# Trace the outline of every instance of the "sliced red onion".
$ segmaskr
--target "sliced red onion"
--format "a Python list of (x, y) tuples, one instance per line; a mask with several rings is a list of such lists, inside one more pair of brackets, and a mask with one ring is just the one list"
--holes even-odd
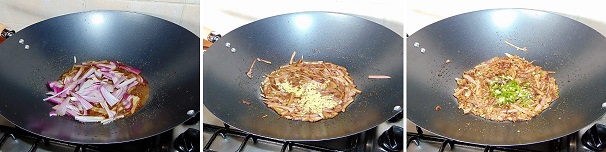
[(82, 106), (83, 105), (78, 102), (77, 102), (75, 103), (78, 110), (78, 112), (83, 111), (84, 111), (84, 107)]
[(121, 76), (117, 76), (112, 78), (111, 77), (111, 81), (115, 84), (117, 84), (116, 81), (117, 83), (117, 79)]
[(125, 80), (126, 80), (127, 77), (125, 76), (120, 76), (114, 81), (113, 81), (116, 88), (120, 88), (115, 84), (120, 84), (121, 83)]
[(130, 111), (132, 107), (132, 103), (130, 102), (125, 102), (125, 105), (124, 103), (123, 101), (124, 106), (125, 106), (126, 110), (129, 110)]
[(83, 70), (83, 68), (79, 68), (78, 72), (76, 74), (72, 79), (71, 81), (77, 81), (79, 76), (82, 74)]
[(119, 67), (128, 71), (134, 73), (138, 75), (140, 74), (141, 70), (135, 68), (121, 63), (119, 63), (115, 61), (110, 61), (115, 64)]
[(123, 82), (116, 86), (116, 88), (120, 88), (128, 86), (129, 84), (137, 80), (136, 78), (131, 78)]
[(146, 80), (141, 77), (140, 75), (139, 75), (134, 76), (138, 79), (136, 80), (140, 82), (143, 84), (147, 84)]
[(62, 92), (63, 93), (59, 93), (62, 97), (66, 97), (64, 96), (67, 95), (67, 93), (75, 89), (77, 85), (77, 83), (69, 83), (66, 87)]
[(126, 94), (124, 98), (128, 101), (126, 102), (131, 102), (132, 103), (133, 96), (134, 97), (136, 96), (128, 94), (127, 95)]
[(49, 87), (52, 83), (52, 85), (58, 87), (62, 88), (65, 86), (59, 81), (49, 81)]
[(61, 99), (54, 97), (55, 98), (51, 98), (46, 101), (49, 101), (56, 104), (61, 104), (62, 99)]
[(95, 70), (94, 74), (97, 78), (101, 78), (102, 76), (102, 74), (100, 70)]
[(124, 117), (124, 115), (120, 115), (118, 116), (114, 117), (116, 118), (109, 118), (101, 121), (102, 124), (105, 125), (113, 121)]
[(105, 87), (101, 87), (100, 92), (101, 90), (101, 94), (103, 97), (107, 102), (110, 106), (112, 106), (116, 104), (119, 100), (110, 93)]
[(94, 103), (98, 103), (103, 101), (105, 100), (101, 97), (96, 97), (86, 96), (82, 96), (83, 98), (90, 102)]
[(75, 117), (76, 116), (80, 116), (81, 114), (70, 109), (67, 109), (66, 111), (68, 115)]
[(108, 124), (114, 120), (115, 119), (109, 118), (107, 119), (103, 119), (105, 120), (100, 121), (103, 125)]
[(61, 102), (62, 103), (58, 105), (56, 109), (56, 113), (60, 116), (62, 116), (66, 114), (67, 107), (65, 106), (67, 106), (69, 102), (69, 98), (66, 98), (65, 100)]
[(96, 82), (93, 80), (87, 80), (80, 85), (80, 89), (78, 91), (88, 88), (94, 84)]
[[(77, 72), (74, 76), (68, 77), (58, 81), (49, 81), (48, 86), (52, 91), (47, 93), (48, 97), (42, 100), (57, 104), (52, 108), (55, 109), (48, 114), (51, 116), (63, 116), (66, 114), (72, 116), (77, 120), (83, 122), (101, 122), (105, 124), (124, 117), (124, 115), (116, 116), (116, 111), (112, 111), (111, 108), (120, 101), (126, 110), (131, 110), (134, 105), (133, 100), (137, 97), (126, 93), (139, 83), (146, 83), (144, 79), (139, 75), (141, 71), (115, 61), (108, 62), (110, 63), (90, 62), (86, 62), (81, 65), (75, 65), (74, 68), (79, 68)], [(90, 103), (100, 103), (109, 117), (107, 118), (99, 116), (88, 116), (89, 110), (95, 107)], [(119, 68), (135, 73), (134, 77), (130, 75), (131, 79), (124, 74), (114, 69)], [(89, 69), (85, 71), (85, 67), (89, 67)]]
[(115, 78), (113, 77), (117, 77), (117, 76), (114, 72), (110, 71), (101, 71), (101, 72), (103, 76), (104, 77), (110, 79)]
[(49, 116), (57, 116), (57, 114), (55, 110), (51, 110), (53, 111), (49, 112)]
[(93, 106), (93, 105), (88, 102), (91, 102), (87, 100), (80, 95), (76, 93), (72, 93), (72, 95), (74, 95), (78, 100), (82, 106), (83, 106), (84, 110), (88, 110), (94, 107)]
[(80, 111), (81, 110), (77, 107), (73, 105), (68, 103), (66, 106), (67, 109), (70, 110), (76, 111)]
[(109, 65), (113, 67), (117, 67), (117, 66), (114, 61), (110, 61), (109, 64)]
[(105, 119), (104, 117), (96, 116), (75, 116), (74, 118), (79, 121), (82, 122), (99, 122)]
[(81, 79), (78, 80), (78, 84), (84, 82), (86, 79), (88, 77), (94, 73), (95, 71), (95, 69), (93, 68), (89, 68), (89, 70), (83, 75)]
[(130, 101), (132, 105), (130, 106), (132, 107), (136, 107), (139, 103), (140, 98), (134, 95), (131, 95), (127, 98), (129, 98), (128, 100)]
[(128, 66), (124, 65), (121, 67), (129, 71), (130, 72), (137, 74), (140, 74), (141, 70)]
[(96, 67), (102, 70), (106, 69), (112, 71), (110, 70), (114, 70), (116, 67), (115, 65), (109, 64), (105, 64), (99, 63), (94, 65), (96, 66)]
[(58, 93), (52, 91), (51, 92), (47, 92), (46, 95), (52, 95), (50, 96), (55, 95)]
[(102, 95), (100, 91), (101, 86), (99, 86), (97, 90), (97, 91), (92, 92), (89, 96), (96, 97), (102, 97)]
[(76, 85), (76, 87), (74, 87), (73, 91), (72, 91), (66, 94), (69, 94), (74, 91), (79, 90), (81, 85)]
[(128, 112), (129, 111), (130, 111), (132, 107), (132, 103), (128, 102), (127, 106), (126, 104), (125, 107)]
[(63, 85), (64, 83), (64, 85), (69, 83), (70, 82), (71, 82), (69, 78), (67, 77), (66, 76), (62, 82)]
[(67, 90), (63, 88), (59, 88), (55, 91), (53, 92), (56, 92), (56, 96), (57, 95), (60, 97), (65, 97), (65, 96), (64, 92), (67, 91)]
[(87, 88), (81, 89), (78, 91), (75, 92), (79, 94), (81, 94), (79, 95), (85, 96), (90, 94), (96, 91), (98, 91), (101, 86), (101, 85), (94, 84), (92, 85)]
[(132, 88), (136, 86), (139, 82), (137, 81), (136, 81), (132, 82), (132, 83), (128, 85), (128, 88)]
[(125, 106), (126, 110), (130, 110), (132, 106), (132, 98), (129, 94), (125, 94), (123, 97), (123, 100), (121, 100), (123, 105)]
[(95, 71), (96, 73), (96, 69), (93, 73), (94, 74), (92, 74), (85, 78), (88, 79), (96, 78)]
[(117, 100), (120, 100), (118, 101), (122, 100), (124, 95), (128, 90), (127, 86), (123, 86), (125, 87), (118, 88), (118, 90), (114, 91), (112, 94), (113, 96), (117, 98)]
[(65, 89), (63, 90), (60, 92), (59, 92), (56, 94), (52, 96), (48, 97), (42, 100), (45, 101), (46, 101), (52, 98), (54, 98), (62, 94), (68, 90)]
[(111, 110), (110, 110), (106, 102), (100, 102), (100, 104), (106, 111), (109, 117), (112, 118), (115, 116), (115, 112)]
[(109, 90), (107, 91), (111, 93), (114, 92), (114, 87), (113, 86), (109, 84), (106, 84), (101, 87), (106, 88), (104, 89)]
[(57, 93), (63, 90), (63, 85), (56, 81), (49, 81), (48, 84), (51, 89), (56, 93)]

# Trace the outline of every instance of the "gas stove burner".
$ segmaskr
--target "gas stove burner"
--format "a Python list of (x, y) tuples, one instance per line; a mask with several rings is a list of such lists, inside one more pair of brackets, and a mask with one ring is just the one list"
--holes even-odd
[(403, 149), (403, 128), (398, 126), (393, 126), (387, 130), (380, 135), (377, 141), (380, 147), (387, 151), (402, 151)]
[[(418, 151), (466, 151), (494, 151), (517, 152), (536, 152), (569, 151), (578, 151), (577, 143), (577, 137), (579, 136), (579, 132), (575, 132), (569, 135), (555, 139), (538, 143), (523, 145), (504, 146), (484, 145), (465, 142), (449, 139), (445, 137), (429, 133), (425, 133), (419, 126), (415, 126), (416, 132), (411, 129), (407, 131), (407, 151), (413, 152)], [(417, 146), (410, 146), (410, 143), (413, 143)]]
[(184, 132), (177, 137), (174, 142), (173, 145), (176, 150), (180, 152), (190, 152), (199, 151), (200, 141), (200, 131), (197, 129), (189, 128)]
[(588, 149), (596, 151), (601, 151), (605, 149), (606, 147), (606, 126), (602, 124), (597, 124), (593, 126), (582, 135), (581, 140), (582, 144), (588, 148)]

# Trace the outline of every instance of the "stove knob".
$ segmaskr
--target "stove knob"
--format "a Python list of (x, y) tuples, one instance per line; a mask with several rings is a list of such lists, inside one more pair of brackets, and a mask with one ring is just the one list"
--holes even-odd
[(606, 126), (602, 124), (596, 124), (586, 131), (581, 138), (581, 141), (583, 145), (591, 150), (597, 151), (601, 151), (605, 149), (606, 147)]
[(377, 141), (379, 145), (383, 150), (390, 151), (402, 151), (403, 149), (403, 128), (398, 126), (393, 126), (391, 127), (380, 135), (378, 141)]
[(174, 142), (173, 145), (176, 150), (180, 152), (189, 152), (200, 151), (200, 137), (199, 130), (197, 129), (190, 128), (184, 132), (177, 137)]

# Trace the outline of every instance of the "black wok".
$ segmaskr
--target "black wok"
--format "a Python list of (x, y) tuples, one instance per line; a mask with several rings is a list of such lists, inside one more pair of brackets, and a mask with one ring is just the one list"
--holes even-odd
[[(275, 16), (259, 20), (240, 27), (228, 33), (212, 45), (203, 55), (203, 103), (206, 108), (224, 122), (232, 126), (251, 133), (267, 137), (288, 140), (321, 140), (341, 137), (367, 130), (387, 120), (402, 111), (403, 99), (403, 40), (401, 36), (383, 26), (364, 19), (343, 14), (322, 12), (303, 12)], [(341, 113), (334, 118), (313, 123), (289, 120), (279, 118), (278, 114), (266, 106), (261, 99), (260, 90), (261, 83), (264, 79), (263, 75), (268, 74), (282, 66), (287, 64), (294, 50), (297, 51), (295, 59), (300, 59), (302, 55), (306, 61), (321, 60), (334, 63), (346, 67), (358, 89), (364, 93), (356, 96), (353, 103), (348, 107), (346, 112)], [(271, 65), (260, 62), (256, 63), (253, 70), (253, 78), (249, 79), (245, 74), (256, 57), (271, 61)], [(366, 79), (369, 74), (390, 75), (391, 79), (372, 80)], [(250, 105), (242, 103), (242, 99), (249, 101)], [(236, 53), (232, 53), (231, 49), (236, 49)]]
[[(175, 24), (159, 18), (131, 12), (107, 11), (93, 11), (65, 15), (52, 18), (31, 25), (18, 32), (0, 45), (0, 103), (0, 114), (18, 127), (38, 135), (68, 142), (93, 144), (125, 142), (155, 135), (171, 129), (189, 119), (199, 111), (200, 38), (189, 31)], [(146, 105), (133, 115), (106, 125), (98, 123), (80, 123), (69, 117), (49, 117), (52, 104), (42, 100), (50, 89), (46, 86), (47, 81), (54, 81), (74, 64), (74, 55), (79, 63), (91, 60), (116, 60), (140, 69), (149, 84), (150, 95)], [(19, 43), (20, 38), (24, 40), (24, 44)], [(24, 45), (29, 45), (29, 49), (25, 49)]]
[[(445, 19), (425, 27), (407, 38), (407, 118), (417, 125), (434, 133), (453, 139), (471, 143), (497, 145), (514, 145), (527, 144), (549, 140), (570, 134), (592, 123), (602, 116), (606, 111), (601, 105), (606, 101), (606, 82), (606, 70), (606, 38), (595, 30), (577, 21), (553, 13), (534, 10), (518, 9), (493, 9), (466, 13)], [(504, 53), (517, 54), (549, 71), (556, 71), (552, 75), (560, 89), (560, 98), (554, 101), (549, 108), (536, 117), (524, 122), (501, 122), (489, 121), (471, 114), (463, 114), (452, 94), (457, 86), (454, 78), (461, 77), (462, 72), (471, 69), (476, 65), (496, 56), (505, 57)], [(521, 51), (507, 45), (504, 40), (519, 47), (527, 47), (528, 51)], [(440, 106), (442, 110), (436, 111), (436, 106)], [(450, 64), (445, 64), (445, 60), (451, 60)]]

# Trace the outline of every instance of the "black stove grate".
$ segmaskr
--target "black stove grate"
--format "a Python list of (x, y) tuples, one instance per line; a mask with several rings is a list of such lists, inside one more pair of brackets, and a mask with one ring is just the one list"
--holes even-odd
[[(32, 152), (37, 151), (40, 147), (46, 151), (66, 151), (66, 149), (73, 149), (74, 152), (96, 151), (103, 152), (129, 152), (133, 151), (142, 152), (152, 152), (169, 151), (171, 131), (147, 138), (123, 143), (109, 144), (79, 144), (62, 141), (39, 136), (18, 128), (0, 125), (0, 130), (3, 134), (0, 140), (0, 149), (7, 149), (10, 151), (26, 151)], [(18, 144), (18, 149), (11, 143), (7, 143), (11, 140)], [(26, 145), (30, 145), (28, 151)], [(57, 149), (59, 146), (61, 150)]]
[(416, 133), (412, 132), (407, 132), (407, 149), (412, 142), (414, 145), (422, 147), (425, 142), (436, 143), (440, 143), (439, 152), (444, 152), (448, 147), (451, 150), (455, 149), (455, 147), (461, 146), (470, 147), (476, 149), (482, 149), (486, 152), (498, 151), (511, 152), (541, 152), (564, 151), (571, 151), (571, 147), (572, 148), (576, 147), (576, 137), (579, 133), (577, 132), (570, 135), (544, 142), (527, 145), (515, 146), (500, 146), (482, 145), (462, 142), (450, 139), (443, 137), (425, 134), (420, 127), (416, 126)]
[[(244, 139), (237, 150), (237, 152), (244, 151), (244, 147), (250, 142), (248, 141), (252, 139), (253, 144), (259, 143), (259, 140), (280, 144), (282, 145), (281, 152), (290, 151), (295, 147), (315, 151), (359, 151), (360, 145), (364, 143), (364, 133), (361, 133), (343, 138), (324, 141), (318, 142), (296, 142), (280, 140), (259, 136), (252, 134), (236, 129), (231, 128), (229, 125), (220, 126), (209, 124), (203, 123), (204, 130), (210, 130), (214, 131), (212, 135), (208, 141), (205, 145), (203, 149), (206, 152), (213, 152), (210, 148), (217, 136), (221, 136), (224, 140), (229, 135), (235, 136), (244, 137)], [(330, 142), (338, 143), (342, 144), (339, 146), (331, 147), (327, 145), (335, 145)], [(342, 148), (343, 142), (347, 148)]]

